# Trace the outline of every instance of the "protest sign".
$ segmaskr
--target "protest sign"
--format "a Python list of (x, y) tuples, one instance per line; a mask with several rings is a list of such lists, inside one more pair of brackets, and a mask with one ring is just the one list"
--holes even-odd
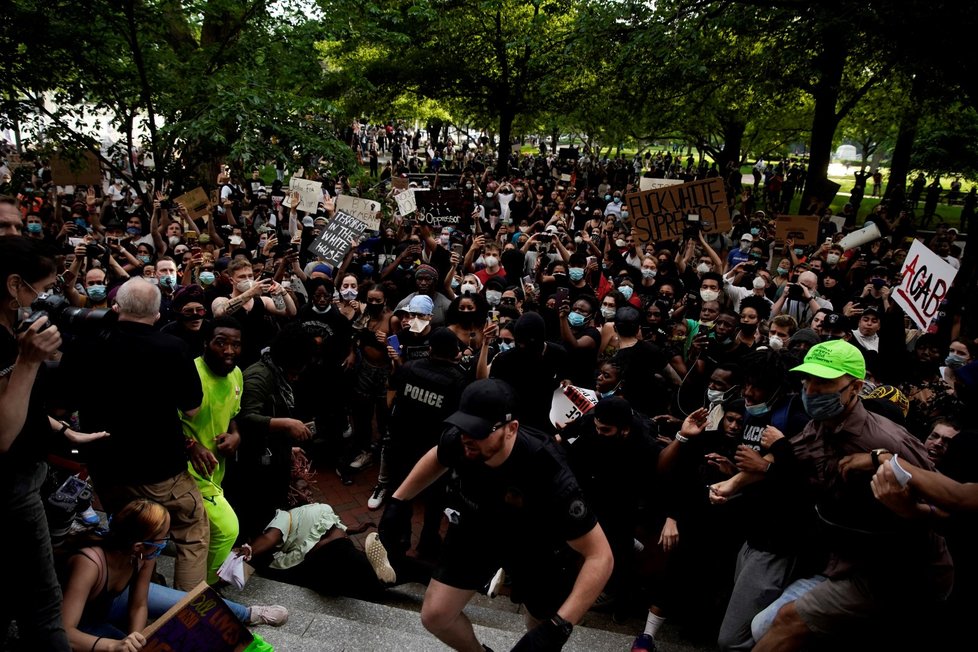
[(403, 190), (408, 188), (410, 183), (409, 179), (402, 177), (391, 177), (391, 183), (392, 187), (396, 189)]
[(831, 216), (828, 220), (837, 226), (837, 232), (841, 233), (845, 227), (846, 220), (846, 216)]
[(457, 174), (433, 173), (407, 173), (408, 183), (415, 182), (418, 186), (428, 188), (447, 189), (456, 188), (461, 181), (461, 175)]
[(679, 179), (653, 178), (649, 177), (641, 177), (639, 180), (639, 191), (645, 191), (675, 185), (679, 185), (683, 183), (683, 180)]
[(559, 428), (563, 427), (587, 413), (597, 404), (598, 398), (595, 391), (569, 385), (554, 390), (550, 415), (551, 422)]
[[(300, 193), (300, 201), (298, 210), (310, 213), (315, 213), (318, 211), (320, 202), (322, 199), (322, 184), (318, 181), (313, 181), (293, 176), (290, 181), (290, 190)], [(288, 197), (285, 201), (287, 206), (291, 206), (291, 201)]]
[(920, 240), (914, 240), (906, 257), (899, 286), (893, 290), (891, 297), (911, 318), (921, 330), (927, 330), (938, 313), (942, 302), (946, 297), (957, 270), (924, 245)]
[(413, 189), (409, 188), (395, 195), (394, 198), (397, 203), (399, 214), (403, 216), (406, 216), (412, 213), (417, 209), (417, 205)]
[(141, 649), (145, 652), (169, 652), (173, 651), (188, 652), (242, 652), (253, 642), (254, 637), (218, 594), (203, 582), (143, 631), (147, 644)]
[(789, 237), (794, 239), (795, 244), (813, 245), (818, 243), (819, 217), (810, 215), (779, 215), (775, 217), (776, 225), (776, 232), (775, 237), (777, 242), (782, 243)]
[(414, 218), (417, 222), (431, 226), (438, 227), (447, 225), (455, 227), (468, 223), (472, 210), (471, 201), (467, 201), (462, 191), (458, 190), (432, 190), (428, 192), (415, 193), (416, 210)]
[(367, 228), (364, 222), (352, 216), (341, 211), (337, 211), (319, 236), (309, 245), (308, 250), (324, 262), (335, 268), (342, 261), (350, 247), (353, 240), (359, 239)]
[(575, 147), (563, 147), (558, 149), (558, 155), (559, 159), (564, 160), (576, 160), (580, 158), (579, 150)]
[(680, 239), (687, 224), (687, 215), (699, 215), (701, 228), (705, 234), (728, 231), (732, 228), (723, 180), (717, 177), (703, 180), (628, 194), (625, 198), (632, 227), (636, 230), (642, 244)]
[(56, 185), (98, 185), (103, 181), (98, 157), (93, 152), (84, 152), (78, 157), (56, 154), (52, 157), (50, 163), (52, 182)]
[(174, 205), (181, 204), (185, 207), (191, 219), (196, 220), (209, 216), (211, 206), (207, 194), (200, 186), (174, 199)]
[(381, 204), (378, 202), (358, 197), (346, 195), (340, 195), (335, 198), (334, 203), (336, 210), (343, 212), (359, 219), (371, 230), (379, 230), (380, 226), (380, 218), (376, 215), (381, 209)]

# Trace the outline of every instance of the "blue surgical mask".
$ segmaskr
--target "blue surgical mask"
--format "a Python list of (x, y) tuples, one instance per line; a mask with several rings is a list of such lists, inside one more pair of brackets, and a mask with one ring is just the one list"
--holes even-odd
[(771, 409), (767, 402), (757, 404), (745, 406), (747, 414), (751, 416), (761, 416), (767, 414)]
[(801, 396), (805, 410), (812, 419), (816, 421), (821, 421), (830, 420), (839, 416), (845, 409), (842, 400), (841, 392), (835, 392), (820, 394), (809, 394), (805, 391), (802, 391)]
[(456, 290), (460, 287), (460, 283), (458, 279), (454, 278), (453, 278), (451, 282), (451, 289)]
[(159, 277), (159, 286), (167, 288), (171, 288), (175, 287), (176, 283), (176, 277), (173, 275), (166, 274)]
[(200, 283), (204, 286), (208, 286), (214, 283), (215, 279), (215, 274), (209, 271), (205, 271), (200, 273), (199, 278)]
[(602, 400), (603, 399), (611, 397), (615, 395), (617, 388), (617, 384), (616, 387), (606, 392), (599, 392), (599, 396)]
[(27, 224), (27, 232), (34, 234), (40, 234), (43, 228), (41, 223), (32, 222)]
[(794, 248), (793, 251), (796, 257), (800, 257), (804, 254), (804, 250), (800, 248)]
[(500, 352), (509, 350), (514, 348), (515, 343), (511, 342), (505, 342), (499, 341), (499, 348)]
[(569, 323), (572, 327), (578, 327), (583, 326), (586, 320), (584, 316), (576, 312), (572, 311), (568, 315), (567, 319)]
[(87, 293), (90, 299), (95, 302), (100, 302), (106, 299), (107, 293), (106, 285), (94, 285), (87, 288)]
[(138, 227), (127, 227), (126, 232), (130, 235), (134, 236), (138, 236), (141, 235), (141, 229)]
[(633, 287), (626, 285), (621, 285), (618, 289), (625, 299), (628, 300), (632, 297), (633, 291)]
[(655, 278), (657, 271), (655, 268), (643, 268), (641, 271), (643, 278), (650, 279)]
[(575, 281), (574, 282), (582, 280), (584, 276), (584, 268), (569, 268), (568, 274), (571, 281)]
[(956, 354), (949, 354), (945, 360), (945, 365), (952, 369), (957, 369), (963, 366), (967, 361), (963, 356)]
[(141, 542), (145, 545), (154, 547), (152, 551), (143, 555), (143, 560), (152, 560), (158, 558), (165, 548), (169, 540), (168, 538), (160, 542), (148, 541)]
[(759, 228), (755, 227), (752, 227), (750, 230), (751, 235), (753, 236), (757, 236), (759, 232)]
[(144, 264), (149, 264), (151, 261), (151, 257), (148, 255), (140, 255), (136, 257)]

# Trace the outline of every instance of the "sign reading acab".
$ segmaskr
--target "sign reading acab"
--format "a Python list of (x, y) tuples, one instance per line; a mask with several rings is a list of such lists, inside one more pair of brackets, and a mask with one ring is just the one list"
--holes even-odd
[(702, 231), (707, 234), (728, 231), (732, 228), (724, 185), (721, 178), (712, 178), (704, 180), (658, 188), (626, 195), (625, 200), (628, 207), (631, 226), (635, 229), (642, 244), (646, 243), (681, 239), (689, 215), (699, 215)]

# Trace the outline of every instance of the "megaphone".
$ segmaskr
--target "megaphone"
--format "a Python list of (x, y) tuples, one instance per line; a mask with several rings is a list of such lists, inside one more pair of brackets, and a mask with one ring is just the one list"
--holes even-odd
[(875, 222), (871, 222), (859, 230), (852, 232), (841, 239), (838, 244), (845, 250), (853, 249), (854, 248), (881, 238), (881, 233)]

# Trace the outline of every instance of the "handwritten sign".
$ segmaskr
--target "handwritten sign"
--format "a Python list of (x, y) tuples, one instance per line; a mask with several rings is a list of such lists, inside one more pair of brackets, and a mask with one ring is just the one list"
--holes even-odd
[(308, 250), (324, 262), (335, 268), (343, 259), (350, 248), (352, 240), (359, 239), (367, 228), (363, 221), (341, 211), (337, 211), (319, 236), (309, 245)]
[(556, 427), (561, 428), (589, 412), (599, 402), (595, 391), (569, 385), (554, 390), (550, 415), (550, 420)]
[(810, 215), (777, 215), (776, 219), (776, 232), (775, 237), (777, 242), (784, 242), (789, 237), (794, 239), (795, 244), (813, 245), (818, 243), (819, 223), (819, 217)]
[(407, 178), (403, 177), (391, 177), (391, 184), (393, 188), (401, 190), (408, 189), (410, 182)]
[(431, 191), (414, 194), (416, 204), (415, 219), (419, 223), (437, 227), (448, 225), (457, 227), (468, 222), (472, 211), (471, 201), (466, 199), (461, 190), (431, 190)]
[(343, 195), (338, 195), (335, 200), (335, 206), (336, 210), (341, 211), (358, 219), (365, 223), (368, 229), (375, 230), (379, 230), (380, 226), (380, 219), (377, 214), (381, 209), (381, 204), (378, 202), (358, 197)]
[(626, 195), (625, 199), (628, 206), (630, 219), (642, 243), (681, 239), (688, 215), (699, 215), (702, 230), (706, 234), (729, 231), (732, 227), (723, 181), (716, 177)]
[(318, 181), (314, 181), (293, 176), (290, 181), (290, 190), (299, 193), (300, 199), (298, 210), (311, 213), (317, 213), (322, 196), (322, 183)]
[(92, 186), (99, 185), (102, 181), (102, 177), (99, 159), (93, 152), (83, 152), (78, 157), (55, 154), (50, 161), (52, 180), (55, 185), (81, 185)]
[(684, 180), (678, 179), (655, 178), (647, 177), (641, 177), (639, 180), (639, 187), (640, 191), (644, 191), (682, 184)]
[(395, 195), (394, 198), (397, 204), (400, 215), (405, 216), (415, 212), (417, 205), (413, 189), (409, 188)]
[(921, 329), (927, 331), (937, 315), (957, 272), (955, 268), (943, 260), (918, 240), (914, 240), (906, 257), (899, 287), (894, 290), (891, 296)]
[(182, 204), (186, 209), (191, 219), (195, 220), (203, 218), (205, 219), (209, 216), (211, 204), (207, 194), (200, 186), (174, 199), (174, 204)]
[(175, 651), (188, 652), (241, 652), (254, 641), (254, 637), (218, 594), (203, 582), (142, 632), (148, 641), (141, 650), (151, 652)]

